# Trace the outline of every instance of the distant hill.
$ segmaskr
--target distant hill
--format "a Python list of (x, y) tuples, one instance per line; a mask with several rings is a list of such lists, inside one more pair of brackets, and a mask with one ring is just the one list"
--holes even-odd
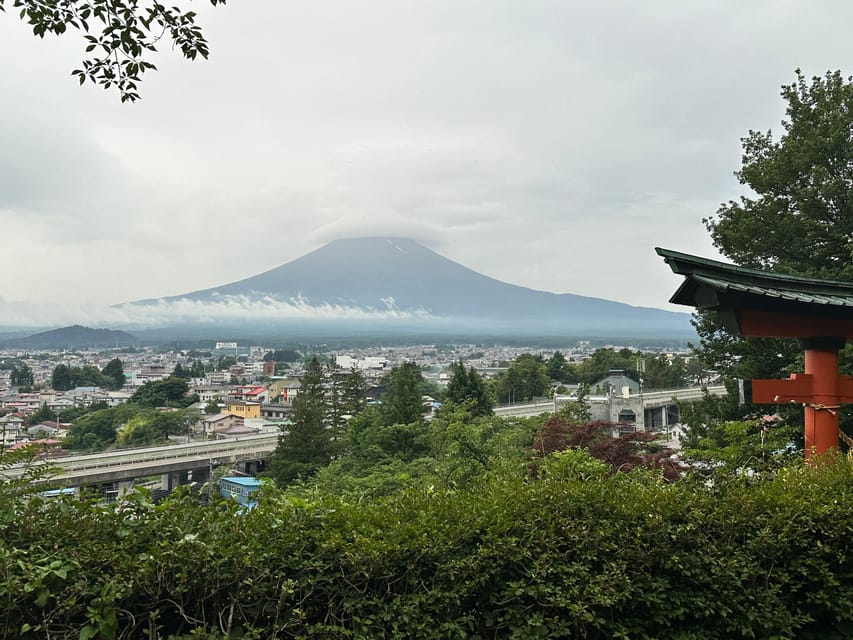
[(25, 337), (16, 338), (0, 342), (0, 346), (18, 348), (66, 349), (77, 348), (102, 348), (132, 346), (138, 344), (138, 338), (124, 331), (105, 329), (95, 329), (78, 325), (74, 325), (38, 333)]
[(542, 333), (579, 336), (692, 336), (688, 314), (634, 306), (604, 299), (570, 294), (555, 294), (509, 284), (476, 272), (438, 254), (412, 240), (397, 238), (361, 238), (334, 241), (304, 256), (263, 273), (224, 285), (158, 300), (145, 300), (120, 306), (128, 310), (145, 307), (162, 315), (170, 309), (181, 314), (180, 322), (185, 324), (195, 312), (208, 327), (216, 317), (227, 317), (232, 323), (244, 308), (244, 322), (324, 324), (344, 331), (346, 326), (404, 327), (441, 333), (460, 331), (483, 333), (505, 332), (519, 334)]

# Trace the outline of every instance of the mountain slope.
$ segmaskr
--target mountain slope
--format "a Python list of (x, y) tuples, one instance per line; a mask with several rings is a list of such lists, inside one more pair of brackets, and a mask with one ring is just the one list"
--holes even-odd
[(3, 342), (2, 346), (21, 348), (105, 348), (136, 345), (138, 341), (136, 337), (123, 331), (104, 329), (94, 329), (78, 325), (75, 325), (38, 333), (27, 337), (17, 338)]
[(371, 310), (378, 314), (405, 314), (409, 322), (453, 324), (458, 327), (525, 331), (557, 331), (568, 334), (597, 332), (593, 335), (641, 335), (690, 332), (687, 314), (637, 307), (598, 298), (544, 292), (506, 283), (483, 275), (448, 259), (411, 240), (396, 238), (359, 238), (334, 241), (302, 257), (258, 275), (221, 286), (164, 299), (168, 303), (198, 303), (221, 304), (225, 301), (280, 301), (300, 307), (332, 307), (339, 310)]

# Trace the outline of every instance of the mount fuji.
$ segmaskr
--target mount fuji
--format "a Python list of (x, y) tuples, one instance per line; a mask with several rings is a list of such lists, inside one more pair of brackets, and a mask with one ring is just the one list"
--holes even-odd
[(125, 311), (184, 325), (191, 324), (239, 326), (254, 325), (293, 327), (309, 324), (345, 331), (347, 327), (446, 333), (552, 335), (603, 337), (684, 337), (693, 335), (688, 314), (634, 306), (604, 299), (570, 294), (556, 294), (514, 285), (480, 274), (409, 239), (374, 237), (336, 240), (293, 261), (254, 276), (212, 288), (154, 300), (144, 300), (120, 305)]

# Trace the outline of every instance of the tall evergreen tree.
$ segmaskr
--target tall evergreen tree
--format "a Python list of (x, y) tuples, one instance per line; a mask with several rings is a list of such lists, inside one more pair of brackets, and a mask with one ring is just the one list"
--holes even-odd
[(205, 368), (200, 360), (197, 359), (192, 362), (190, 373), (191, 377), (196, 378), (203, 378), (205, 375)]
[(20, 364), (22, 365), (13, 367), (10, 374), (10, 381), (13, 386), (32, 386), (34, 383), (34, 375), (32, 370), (27, 364)]
[(467, 371), (461, 360), (451, 365), (452, 376), (446, 390), (445, 400), (457, 405), (468, 403), (470, 412), (475, 416), (492, 415), (493, 405), (482, 378), (472, 366)]
[(482, 376), (471, 366), (468, 371), (468, 386), (470, 399), (473, 400), (473, 413), (477, 416), (487, 416), (493, 414), (493, 403)]
[(209, 415), (213, 415), (219, 413), (221, 406), (219, 402), (218, 398), (212, 398), (206, 405), (203, 410), (205, 414)]
[(343, 401), (343, 395), (344, 373), (339, 370), (334, 363), (329, 362), (325, 371), (326, 425), (330, 432), (330, 439), (332, 443), (332, 457), (337, 456), (340, 442), (346, 422), (346, 413)]
[(452, 363), (450, 367), (450, 380), (447, 386), (444, 400), (456, 404), (462, 404), (465, 400), (469, 399), (469, 384), (468, 373), (461, 359)]
[(382, 396), (380, 413), (383, 423), (387, 425), (398, 424), (407, 424), (420, 421), (424, 414), (422, 386), (424, 381), (419, 366), (412, 362), (405, 362), (391, 371), (389, 378), (388, 391)]
[(342, 388), (342, 399), (345, 413), (351, 417), (359, 414), (366, 408), (367, 404), (366, 394), (367, 388), (367, 383), (363, 372), (355, 366), (353, 366), (344, 381)]
[(315, 356), (308, 362), (299, 392), (293, 402), (292, 424), (282, 428), (276, 448), (270, 460), (270, 474), (279, 486), (285, 486), (298, 478), (308, 478), (331, 461), (331, 435), (326, 423), (326, 393), (323, 367)]
[[(751, 131), (742, 140), (742, 166), (735, 174), (748, 194), (720, 206), (716, 214), (703, 220), (717, 250), (734, 263), (751, 268), (772, 269), (782, 273), (853, 282), (853, 172), (853, 78), (844, 78), (838, 70), (809, 80), (797, 69), (795, 83), (782, 86), (781, 95), (787, 106), (782, 135), (775, 139), (772, 132)], [(802, 371), (801, 350), (795, 340), (770, 338), (739, 338), (728, 333), (715, 312), (705, 311), (694, 314), (694, 325), (700, 338), (698, 353), (705, 368), (720, 371), (729, 379), (730, 388), (734, 390), (733, 378), (758, 379), (786, 377), (789, 373)], [(840, 369), (845, 373), (853, 372), (853, 349), (848, 346), (840, 355)], [(729, 403), (722, 418), (730, 420), (754, 409)], [(690, 426), (694, 440), (708, 434), (708, 425), (701, 422)], [(853, 424), (849, 408), (842, 408), (842, 424), (849, 432)], [(791, 414), (792, 419), (801, 419), (801, 410)], [(791, 407), (779, 407), (783, 414)]]

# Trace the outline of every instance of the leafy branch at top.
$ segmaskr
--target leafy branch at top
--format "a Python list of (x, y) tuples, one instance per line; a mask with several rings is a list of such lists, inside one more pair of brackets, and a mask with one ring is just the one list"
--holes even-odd
[[(82, 85), (86, 80), (102, 85), (104, 89), (117, 88), (122, 102), (139, 100), (138, 86), (144, 73), (157, 67), (146, 59), (146, 55), (156, 51), (159, 41), (164, 37), (188, 59), (207, 58), (209, 54), (208, 44), (195, 20), (197, 13), (184, 10), (176, 6), (168, 7), (158, 1), (141, 3), (137, 0), (0, 0), (0, 11), (5, 11), (7, 4), (19, 11), (20, 18), (32, 26), (33, 34), (43, 38), (47, 34), (62, 35), (71, 27), (82, 32), (86, 41), (85, 54), (81, 68), (72, 71)], [(209, 0), (213, 6), (225, 4), (226, 0)]]

